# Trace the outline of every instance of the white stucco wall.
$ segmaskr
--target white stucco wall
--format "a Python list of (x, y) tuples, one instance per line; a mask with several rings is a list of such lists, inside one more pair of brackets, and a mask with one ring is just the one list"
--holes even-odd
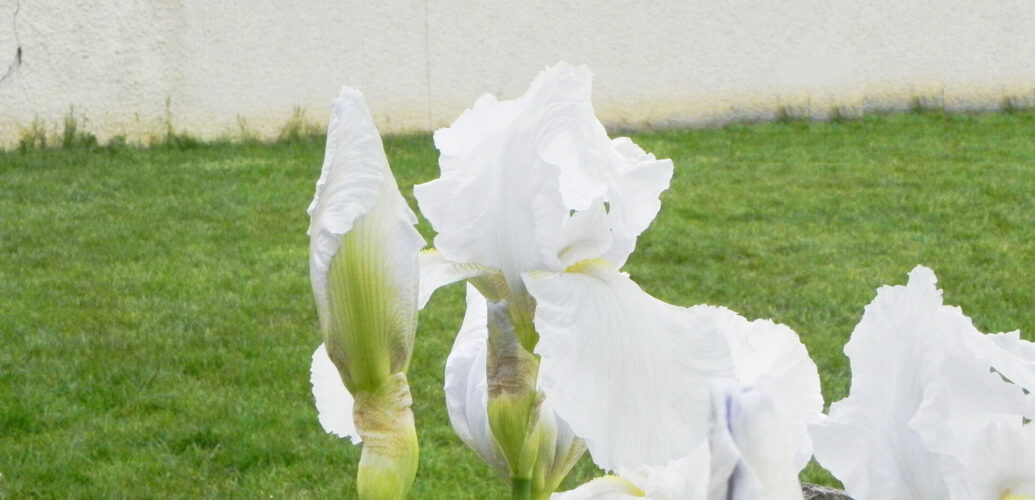
[(237, 134), (240, 120), (265, 137), (274, 136), (299, 105), (313, 122), (325, 123), (328, 102), (344, 83), (363, 89), (382, 131), (430, 130), (447, 124), (482, 93), (491, 92), (505, 98), (517, 96), (540, 69), (559, 60), (588, 64), (595, 74), (594, 101), (605, 123), (628, 126), (715, 123), (735, 118), (771, 116), (779, 107), (806, 108), (821, 117), (835, 104), (854, 111), (878, 107), (907, 107), (914, 96), (945, 103), (946, 108), (997, 106), (1006, 96), (1035, 102), (1035, 0), (821, 0), (600, 1), (576, 0), (489, 2), (466, 0), (305, 1), (241, 0), (0, 0), (0, 145), (12, 146), (22, 130), (37, 116), (55, 131), (71, 106), (101, 140), (120, 133), (137, 142), (164, 133), (166, 122), (204, 138)]

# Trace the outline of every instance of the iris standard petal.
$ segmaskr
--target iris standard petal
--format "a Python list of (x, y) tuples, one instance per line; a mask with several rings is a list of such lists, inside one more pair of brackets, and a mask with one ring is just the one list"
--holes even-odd
[(613, 240), (611, 248), (600, 257), (611, 262), (617, 267), (622, 267), (634, 249), (638, 237), (652, 222), (660, 210), (660, 194), (669, 187), (674, 168), (672, 161), (668, 159), (657, 160), (653, 154), (646, 152), (628, 138), (620, 137), (612, 141), (613, 184), (608, 191), (609, 210), (608, 215), (609, 225), (612, 230)]
[(943, 455), (961, 457), (975, 430), (991, 424), (1019, 421), (1029, 406), (1029, 399), (1023, 388), (1006, 379), (994, 369), (988, 357), (970, 347), (975, 344), (989, 348), (993, 341), (975, 329), (962, 329), (959, 338), (945, 337), (938, 348), (929, 349), (924, 358), (917, 360), (917, 368), (921, 370), (926, 381), (923, 398), (908, 425), (918, 433), (927, 449)]
[(565, 222), (558, 247), (558, 256), (560, 260), (561, 268), (566, 268), (583, 260), (596, 258), (608, 251), (612, 246), (613, 237), (607, 220), (608, 216), (602, 200), (598, 200), (585, 210), (573, 213)]
[(881, 287), (875, 300), (868, 307), (844, 351), (851, 357), (852, 383), (849, 397), (831, 406), (829, 421), (813, 430), (817, 459), (845, 484), (847, 492), (857, 498), (947, 498), (953, 475), (946, 472), (965, 455), (975, 429), (1019, 420), (1028, 407), (1028, 399), (1022, 387), (1003, 377), (997, 366), (1021, 379), (1025, 376), (1023, 359), (999, 348), (994, 337), (982, 335), (958, 307), (944, 306), (932, 270), (919, 266), (911, 272), (906, 287)]
[(703, 308), (682, 308), (664, 303), (643, 292), (635, 283), (604, 261), (584, 261), (563, 273), (530, 273), (524, 280), (537, 305), (534, 322), (541, 338), (534, 351), (541, 356), (539, 384), (556, 411), (586, 443), (595, 463), (606, 469), (662, 464), (684, 455), (706, 437), (710, 379), (717, 377), (732, 377), (732, 365), (725, 341), (716, 329), (714, 312)]
[[(944, 306), (932, 270), (919, 266), (911, 272), (907, 286), (881, 287), (875, 300), (867, 308), (844, 352), (851, 358), (852, 384), (849, 397), (832, 405), (828, 422), (813, 429), (817, 459), (843, 482), (849, 494), (861, 500), (872, 498), (999, 498), (1011, 484), (1014, 467), (989, 468), (989, 464), (1026, 463), (1025, 451), (1002, 443), (1024, 442), (1024, 436), (998, 440), (1007, 429), (1021, 429), (1022, 416), (1031, 412), (1031, 399), (1025, 386), (1031, 383), (1031, 346), (1015, 334), (983, 335), (958, 307)], [(982, 488), (970, 482), (976, 477), (969, 473), (980, 470)], [(996, 476), (993, 471), (1002, 469), (1005, 475)], [(993, 495), (987, 488), (999, 488)]]
[[(592, 74), (584, 67), (573, 67), (563, 62), (541, 72), (524, 95), (514, 101), (498, 101), (489, 95), (481, 98), (449, 127), (435, 133), (435, 142), (440, 151), (441, 177), (414, 188), (420, 207), (438, 233), (434, 244), (446, 260), (457, 263), (475, 263), (503, 272), (510, 286), (519, 288), (518, 274), (535, 270), (558, 271), (582, 258), (606, 258), (620, 267), (634, 248), (636, 239), (658, 212), (660, 192), (667, 188), (672, 174), (672, 162), (656, 159), (626, 138), (611, 140), (594, 114), (591, 99)], [(601, 211), (583, 218), (580, 212)], [(603, 225), (596, 220), (604, 214)]]
[[(945, 339), (937, 350), (931, 349), (918, 365), (928, 380), (923, 400), (909, 424), (920, 436), (927, 449), (940, 454), (940, 465), (951, 499), (997, 498), (1009, 491), (1016, 495), (1025, 494), (1035, 478), (1035, 433), (1022, 419), (1031, 412), (1031, 396), (1024, 385), (1028, 384), (1024, 341), (1014, 334), (984, 335), (975, 329), (961, 330), (961, 339)], [(952, 308), (960, 315), (958, 308)]]
[(978, 356), (989, 363), (993, 370), (1005, 379), (1027, 394), (1025, 407), (1023, 411), (1024, 416), (1029, 419), (1035, 419), (1035, 343), (1021, 338), (1019, 330), (1011, 332), (983, 335), (979, 341), (972, 342), (971, 348), (979, 353)]
[(423, 212), (438, 233), (434, 245), (446, 260), (457, 263), (476, 263), (503, 272), (511, 286), (519, 286), (520, 272), (538, 269), (558, 270), (557, 247), (562, 225), (569, 214), (560, 191), (561, 166), (547, 159), (548, 154), (556, 156), (557, 152), (582, 146), (567, 139), (573, 130), (584, 128), (579, 121), (594, 120), (587, 90), (591, 80), (587, 70), (560, 64), (540, 74), (525, 94), (517, 100), (501, 102), (483, 97), (451, 127), (436, 133), (436, 144), (440, 149), (441, 177), (415, 187), (415, 195)]

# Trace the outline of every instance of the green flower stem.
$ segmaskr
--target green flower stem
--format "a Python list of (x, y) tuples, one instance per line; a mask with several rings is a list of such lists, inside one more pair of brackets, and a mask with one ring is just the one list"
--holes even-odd
[(511, 482), (512, 484), (512, 500), (532, 500), (532, 488), (531, 479), (525, 478), (512, 478)]
[(392, 500), (405, 498), (414, 479), (418, 463), (418, 444), (413, 414), (411, 408), (412, 400), (405, 373), (394, 373), (374, 392), (361, 392), (356, 395), (353, 411), (356, 428), (363, 440), (363, 447), (357, 474), (357, 486), (360, 500)]

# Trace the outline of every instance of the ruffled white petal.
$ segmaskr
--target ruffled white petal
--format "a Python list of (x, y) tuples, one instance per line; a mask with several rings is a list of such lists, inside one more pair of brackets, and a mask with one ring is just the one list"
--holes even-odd
[(921, 365), (929, 381), (921, 405), (909, 423), (920, 435), (927, 449), (941, 454), (940, 464), (951, 499), (998, 498), (1008, 490), (1020, 495), (1035, 480), (1035, 431), (1022, 423), (1022, 415), (1030, 414), (1030, 396), (1023, 387), (1026, 380), (1023, 340), (1009, 334), (990, 336), (974, 330), (957, 343), (945, 342), (941, 350), (930, 352)]
[(844, 349), (850, 360), (852, 378), (849, 397), (832, 404), (826, 424), (813, 428), (814, 447), (817, 460), (843, 482), (849, 495), (862, 500), (892, 498), (943, 499), (948, 495), (939, 465), (939, 455), (926, 448), (919, 434), (908, 424), (922, 402), (927, 383), (918, 365), (932, 349), (939, 349), (939, 343), (958, 341), (960, 335), (973, 327), (967, 320), (942, 305), (941, 293), (935, 288), (936, 279), (930, 269), (918, 267), (911, 272), (907, 286), (885, 286), (880, 288), (874, 301), (865, 308), (863, 316)]
[(636, 238), (658, 213), (660, 192), (667, 188), (672, 174), (672, 161), (656, 159), (625, 138), (610, 140), (602, 124), (595, 117), (591, 101), (592, 74), (584, 67), (574, 67), (562, 62), (542, 72), (522, 97), (513, 101), (500, 101), (484, 95), (450, 127), (435, 133), (435, 142), (440, 151), (441, 178), (415, 187), (415, 194), (423, 212), (438, 232), (434, 243), (446, 260), (457, 263), (474, 263), (503, 272), (510, 286), (518, 286), (519, 273), (536, 270), (558, 271), (584, 258), (604, 258), (620, 266), (635, 247)]
[(319, 422), (325, 431), (343, 438), (347, 437), (351, 438), (353, 444), (359, 444), (362, 440), (354, 425), (353, 414), (353, 398), (346, 388), (337, 369), (328, 356), (323, 343), (316, 350), (312, 356), (311, 375), (312, 389), (318, 413)]
[(458, 263), (475, 263), (502, 271), (511, 285), (519, 285), (520, 272), (538, 269), (559, 270), (557, 247), (561, 228), (568, 215), (560, 191), (561, 166), (548, 160), (547, 156), (557, 149), (569, 149), (581, 145), (568, 142), (572, 130), (583, 128), (582, 121), (593, 118), (588, 89), (591, 79), (587, 70), (562, 64), (543, 72), (522, 97), (515, 101), (501, 103), (489, 98), (482, 98), (449, 129), (436, 133), (436, 144), (440, 149), (441, 178), (415, 187), (415, 194), (422, 211), (437, 231), (435, 246), (447, 260)]
[(1019, 420), (1028, 406), (1028, 397), (1020, 387), (1004, 380), (1002, 376), (993, 370), (988, 360), (969, 348), (971, 342), (988, 345), (991, 341), (976, 330), (965, 334), (969, 339), (946, 340), (938, 349), (929, 350), (924, 359), (916, 361), (926, 381), (923, 399), (908, 425), (918, 433), (927, 449), (945, 455), (962, 457), (974, 431), (993, 423), (1005, 423)]
[[(467, 160), (475, 149), (482, 143), (512, 126), (525, 106), (522, 100), (498, 101), (494, 95), (486, 94), (477, 99), (471, 109), (465, 110), (449, 127), (436, 130), (433, 137), (435, 146), (440, 152), (439, 162), (442, 176), (465, 175), (464, 171), (469, 167)], [(533, 82), (534, 86), (539, 78)]]
[(647, 153), (628, 138), (620, 137), (612, 141), (612, 159), (614, 182), (607, 193), (610, 202), (609, 221), (613, 235), (612, 247), (600, 257), (613, 263), (617, 267), (621, 267), (635, 248), (637, 238), (651, 223), (660, 209), (660, 193), (668, 189), (674, 168), (672, 161), (668, 159), (657, 160), (653, 154)]
[(990, 364), (994, 371), (1027, 394), (1025, 407), (1022, 412), (1024, 416), (1030, 419), (1035, 419), (1035, 343), (1022, 339), (1018, 330), (1013, 332), (985, 335), (971, 342), (971, 348), (978, 353), (978, 357)]
[(723, 318), (718, 328), (728, 340), (737, 380), (742, 386), (763, 386), (783, 426), (780, 432), (792, 451), (792, 462), (797, 472), (803, 469), (812, 457), (812, 444), (807, 425), (819, 423), (822, 418), (823, 401), (818, 370), (796, 333), (787, 326), (767, 320), (750, 321), (727, 308), (715, 307), (717, 318)]
[[(999, 498), (1001, 491), (992, 496), (976, 494), (968, 478), (969, 471), (988, 463), (989, 440), (1021, 424), (1021, 417), (1031, 413), (1031, 399), (1026, 387), (1031, 383), (1031, 347), (1014, 334), (984, 336), (958, 308), (944, 305), (932, 270), (917, 266), (905, 287), (881, 287), (875, 300), (866, 309), (845, 350), (851, 359), (852, 387), (848, 398), (832, 405), (828, 422), (814, 429), (817, 459), (843, 482), (849, 494), (857, 498)], [(1008, 446), (999, 446), (1002, 463), (1028, 460), (1025, 454)], [(1011, 478), (987, 473), (982, 484), (1001, 484), (1005, 489)]]
[(487, 334), (487, 302), (472, 286), (467, 286), (467, 311), (452, 350), (446, 360), (445, 377), (445, 391), (448, 415), (457, 435), (487, 463), (506, 478), (509, 469), (505, 458), (493, 439), (488, 422), (487, 411), (486, 348)]
[(644, 293), (636, 284), (604, 261), (585, 261), (566, 273), (533, 273), (525, 276), (526, 287), (536, 300), (535, 326), (541, 337), (534, 351), (541, 356), (539, 384), (558, 416), (565, 420), (577, 435), (585, 440), (595, 462), (605, 469), (663, 464), (684, 455), (707, 437), (709, 384), (714, 377), (732, 377), (732, 366), (725, 340), (717, 330), (713, 310), (706, 308), (687, 309), (667, 304)]

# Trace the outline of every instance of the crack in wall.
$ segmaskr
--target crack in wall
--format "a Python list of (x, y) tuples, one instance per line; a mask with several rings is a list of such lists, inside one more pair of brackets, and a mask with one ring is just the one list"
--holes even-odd
[(17, 18), (20, 11), (20, 0), (16, 0), (16, 7), (12, 16), (12, 20), (11, 22), (16, 44), (16, 50), (14, 58), (7, 70), (0, 78), (0, 84), (1, 84), (14, 74), (21, 66), (23, 59), (23, 51), (17, 27)]

